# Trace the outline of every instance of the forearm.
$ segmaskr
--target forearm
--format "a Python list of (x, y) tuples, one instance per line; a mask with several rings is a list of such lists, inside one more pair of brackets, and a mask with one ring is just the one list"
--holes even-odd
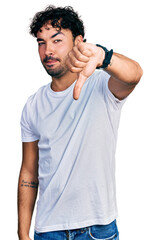
[(18, 235), (20, 240), (29, 240), (29, 233), (31, 222), (33, 212), (36, 199), (37, 195), (38, 187), (38, 178), (32, 174), (26, 171), (22, 168), (21, 172), (20, 173), (18, 188)]
[[(75, 85), (73, 95), (74, 99), (78, 99), (83, 85), (87, 78), (92, 75), (96, 68), (100, 68), (103, 67), (104, 71), (108, 72), (111, 76), (109, 80), (109, 88), (114, 95), (119, 99), (123, 99), (129, 95), (139, 81), (141, 77), (143, 72), (140, 66), (137, 62), (117, 53), (113, 53), (112, 58), (111, 55), (112, 52), (108, 53), (106, 49), (100, 45), (96, 45), (88, 43), (81, 42), (76, 45), (68, 55), (66, 63), (68, 67), (72, 73), (77, 73), (78, 77)], [(108, 66), (108, 61), (110, 63)], [(105, 65), (107, 67), (104, 69)]]
[(106, 69), (103, 69), (107, 72), (114, 78), (128, 85), (136, 85), (139, 81), (141, 77), (143, 72), (140, 66), (136, 61), (129, 59), (129, 58), (117, 53), (113, 53), (110, 64)]

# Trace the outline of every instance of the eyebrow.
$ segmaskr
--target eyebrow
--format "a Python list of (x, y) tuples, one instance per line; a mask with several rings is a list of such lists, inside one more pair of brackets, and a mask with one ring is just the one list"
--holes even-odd
[[(60, 34), (65, 35), (61, 32), (59, 32), (55, 33), (55, 34), (51, 36), (51, 39), (55, 37)], [(37, 38), (37, 42), (39, 41), (43, 41), (45, 40), (41, 38)]]

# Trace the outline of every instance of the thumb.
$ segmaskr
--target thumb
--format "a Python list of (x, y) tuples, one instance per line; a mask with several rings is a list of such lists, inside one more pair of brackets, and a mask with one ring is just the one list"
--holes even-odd
[(80, 95), (81, 90), (84, 84), (87, 79), (88, 78), (84, 75), (83, 74), (81, 71), (78, 75), (78, 78), (73, 91), (73, 97), (75, 100), (79, 100), (78, 99)]

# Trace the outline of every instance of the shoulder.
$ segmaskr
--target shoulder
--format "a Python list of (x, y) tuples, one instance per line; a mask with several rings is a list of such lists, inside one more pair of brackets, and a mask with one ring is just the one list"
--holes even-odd
[(94, 85), (104, 88), (106, 88), (107, 85), (108, 87), (108, 83), (110, 76), (108, 73), (102, 70), (96, 70), (89, 78), (90, 82), (89, 80), (90, 84), (93, 84), (94, 81)]
[(31, 95), (29, 97), (26, 102), (25, 106), (34, 106), (42, 97), (47, 91), (49, 87), (50, 83), (48, 83), (48, 84), (41, 87), (34, 93)]
[(122, 100), (120, 100), (114, 96), (112, 92), (110, 90), (108, 86), (109, 80), (111, 76), (106, 71), (102, 70), (96, 70), (92, 77), (97, 81), (96, 86), (99, 92), (104, 98), (105, 102), (106, 102), (108, 107), (113, 110), (113, 109), (115, 110), (120, 109), (123, 105), (126, 99)]
[(95, 70), (95, 71), (91, 76), (91, 78), (98, 79), (96, 80), (101, 80), (105, 79), (105, 82), (107, 78), (108, 80), (110, 77), (110, 75), (106, 72), (102, 70)]
[(102, 93), (102, 92), (106, 92), (106, 91), (108, 87), (108, 83), (110, 76), (108, 73), (102, 70), (97, 70), (89, 77), (88, 81), (90, 86), (92, 86), (92, 85), (98, 90)]
[(41, 87), (33, 94), (29, 96), (23, 108), (22, 112), (22, 116), (24, 116), (26, 118), (31, 118), (29, 117), (36, 114), (37, 105), (38, 106), (41, 102), (41, 100), (46, 93), (49, 87), (50, 82), (49, 84), (45, 85)]

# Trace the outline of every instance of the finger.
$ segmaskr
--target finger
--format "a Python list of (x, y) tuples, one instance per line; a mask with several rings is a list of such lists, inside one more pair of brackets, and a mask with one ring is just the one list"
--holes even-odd
[(69, 58), (69, 60), (72, 66), (75, 67), (80, 68), (84, 68), (85, 67), (87, 63), (82, 61), (79, 61), (75, 56), (73, 52), (70, 52), (68, 56)]
[(82, 62), (88, 63), (87, 62), (89, 61), (89, 57), (86, 56), (82, 54), (78, 48), (77, 44), (73, 49), (72, 53), (75, 57), (76, 59)]
[(83, 43), (80, 43), (76, 45), (78, 49), (81, 54), (87, 57), (91, 57), (92, 55), (92, 51), (88, 48), (85, 47), (87, 46)]
[(69, 70), (73, 73), (78, 73), (82, 71), (82, 68), (74, 67), (71, 62), (69, 58), (66, 60), (66, 64)]
[(79, 76), (75, 85), (73, 92), (73, 97), (75, 100), (79, 100), (77, 99), (79, 98), (82, 87), (84, 84), (87, 78), (86, 76), (85, 76), (81, 73), (79, 73)]

